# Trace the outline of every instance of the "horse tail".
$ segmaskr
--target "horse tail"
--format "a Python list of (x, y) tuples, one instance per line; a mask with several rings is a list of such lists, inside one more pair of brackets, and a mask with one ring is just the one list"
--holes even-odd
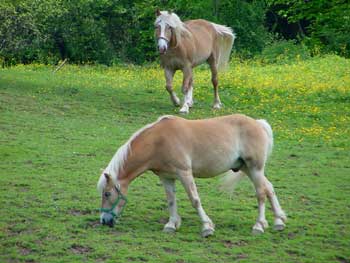
[(268, 157), (271, 154), (273, 146), (273, 133), (272, 129), (270, 125), (266, 120), (262, 119), (256, 121), (262, 126), (262, 127), (267, 134), (268, 136), (268, 147), (267, 151)]
[(242, 171), (234, 172), (230, 170), (229, 172), (225, 173), (225, 174), (220, 180), (219, 186), (219, 190), (222, 192), (224, 192), (232, 196), (236, 186), (238, 186), (237, 185), (245, 175)]
[(213, 26), (218, 35), (219, 42), (218, 59), (217, 63), (219, 71), (220, 70), (225, 69), (227, 68), (230, 55), (234, 41), (236, 37), (235, 33), (233, 33), (233, 30), (229, 27), (213, 23), (212, 24)]

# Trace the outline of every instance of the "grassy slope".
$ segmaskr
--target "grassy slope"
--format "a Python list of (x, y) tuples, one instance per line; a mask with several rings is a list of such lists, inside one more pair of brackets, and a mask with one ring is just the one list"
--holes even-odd
[[(173, 236), (161, 232), (168, 215), (163, 190), (157, 178), (150, 173), (143, 175), (131, 185), (128, 204), (120, 224), (112, 229), (98, 225), (99, 197), (95, 187), (101, 168), (106, 166), (117, 149), (134, 131), (164, 114), (177, 114), (177, 109), (172, 108), (164, 87), (163, 74), (159, 68), (101, 68), (66, 66), (56, 74), (51, 73), (52, 69), (42, 66), (20, 66), (0, 71), (0, 262), (217, 262), (230, 262), (236, 259), (245, 262), (350, 262), (350, 209), (349, 200), (350, 142), (350, 61), (336, 57), (326, 57), (289, 65), (277, 65), (263, 66), (256, 63), (236, 63), (221, 78), (221, 97), (225, 107), (219, 111), (211, 111), (212, 94), (209, 72), (203, 67), (195, 71), (195, 105), (188, 118), (202, 118), (239, 112), (258, 118), (266, 118), (271, 124), (275, 133), (275, 148), (267, 167), (268, 176), (274, 185), (281, 203), (289, 216), (287, 228), (281, 233), (269, 229), (263, 236), (251, 236), (251, 229), (257, 215), (257, 207), (253, 189), (247, 180), (242, 182), (232, 200), (217, 191), (218, 179), (196, 180), (204, 208), (216, 224), (215, 237), (207, 239), (200, 238), (200, 223), (181, 186), (178, 184), (179, 211), (183, 219), (183, 227)], [(178, 92), (181, 81), (179, 73), (175, 80)], [(267, 212), (268, 219), (272, 224), (272, 214)]]

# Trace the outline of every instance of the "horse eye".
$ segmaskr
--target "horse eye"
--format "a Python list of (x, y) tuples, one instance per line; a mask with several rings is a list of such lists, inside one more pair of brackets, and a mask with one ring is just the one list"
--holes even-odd
[(110, 192), (105, 192), (104, 195), (107, 199), (111, 194)]

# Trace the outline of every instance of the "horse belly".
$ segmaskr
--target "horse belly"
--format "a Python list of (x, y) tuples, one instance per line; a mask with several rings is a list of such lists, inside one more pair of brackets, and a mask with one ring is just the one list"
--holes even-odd
[(212, 151), (208, 151), (208, 153), (204, 153), (200, 154), (197, 158), (192, 158), (192, 169), (194, 177), (199, 177), (206, 178), (216, 176), (234, 168), (234, 164), (238, 159), (239, 157), (237, 153), (230, 151), (218, 151), (214, 153)]
[(211, 53), (209, 52), (204, 52), (206, 53), (202, 53), (194, 54), (193, 57), (192, 67), (194, 67), (204, 63), (207, 61)]
[(163, 68), (167, 68), (176, 69), (174, 70), (182, 69), (185, 65), (185, 61), (183, 58), (175, 56), (175, 55), (170, 54), (166, 56), (164, 56), (161, 60), (161, 65)]

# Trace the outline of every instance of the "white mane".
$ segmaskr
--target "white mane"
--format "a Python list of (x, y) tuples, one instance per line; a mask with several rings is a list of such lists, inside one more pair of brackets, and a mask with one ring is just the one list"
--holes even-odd
[(175, 33), (177, 41), (180, 42), (181, 40), (181, 36), (184, 35), (191, 35), (191, 34), (187, 29), (185, 26), (185, 25), (181, 20), (176, 14), (172, 12), (170, 13), (167, 11), (161, 11), (159, 16), (156, 18), (155, 25), (157, 25), (161, 23), (162, 22), (169, 25), (169, 26), (175, 30)]
[(169, 115), (165, 115), (160, 117), (155, 122), (148, 124), (134, 133), (125, 144), (122, 145), (117, 151), (110, 162), (101, 175), (97, 184), (97, 188), (99, 192), (103, 192), (102, 191), (106, 186), (107, 182), (104, 173), (106, 173), (111, 176), (112, 180), (113, 180), (114, 184), (118, 184), (118, 175), (120, 170), (122, 170), (127, 157), (130, 150), (132, 141), (141, 134), (145, 130), (150, 128), (162, 120), (168, 118), (174, 118), (174, 116)]

